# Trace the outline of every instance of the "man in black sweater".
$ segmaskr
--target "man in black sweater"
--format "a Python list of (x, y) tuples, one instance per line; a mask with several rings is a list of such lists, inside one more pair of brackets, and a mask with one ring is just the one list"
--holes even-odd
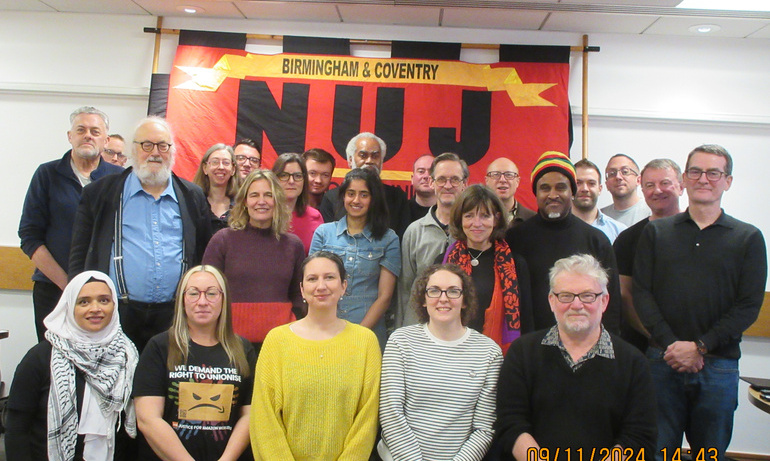
[(507, 231), (506, 240), (512, 251), (524, 256), (529, 267), (531, 283), (530, 289), (532, 294), (534, 323), (536, 330), (553, 326), (555, 322), (548, 301), (549, 286), (548, 272), (556, 260), (580, 253), (591, 254), (609, 271), (608, 289), (610, 297), (608, 308), (603, 317), (603, 324), (611, 332), (620, 334), (621, 302), (617, 265), (611, 243), (604, 233), (579, 219), (571, 213), (572, 200), (576, 191), (575, 169), (567, 155), (557, 152), (545, 152), (532, 169), (531, 178), (538, 205), (538, 214)]
[(707, 457), (723, 460), (732, 435), (733, 413), (737, 406), (741, 334), (756, 320), (763, 301), (767, 272), (766, 248), (762, 233), (755, 227), (725, 214), (721, 207), (721, 199), (732, 183), (732, 158), (722, 146), (702, 144), (688, 155), (684, 176), (689, 205), (685, 212), (669, 217), (653, 220), (644, 227), (637, 248), (633, 271), (633, 300), (640, 319), (651, 335), (647, 353), (656, 388), (659, 416), (659, 442), (657, 458), (662, 460), (664, 447), (669, 454), (681, 446), (683, 432), (687, 437), (694, 459)]
[(512, 344), (504, 360), (498, 383), (496, 432), (504, 459), (528, 460), (541, 458), (551, 460), (585, 459), (610, 457), (614, 449), (625, 459), (651, 459), (655, 445), (656, 428), (655, 401), (649, 368), (642, 353), (604, 328), (600, 322), (611, 298), (607, 291), (608, 273), (592, 255), (581, 254), (558, 260), (550, 271), (548, 302), (556, 320), (556, 326), (523, 336)]

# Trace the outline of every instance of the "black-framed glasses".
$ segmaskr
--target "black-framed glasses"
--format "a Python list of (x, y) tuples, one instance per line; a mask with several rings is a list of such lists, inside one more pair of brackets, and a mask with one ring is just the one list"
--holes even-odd
[(432, 298), (441, 298), (442, 293), (446, 294), (447, 298), (452, 299), (457, 299), (461, 297), (463, 293), (462, 289), (454, 287), (443, 290), (437, 287), (433, 286), (434, 287), (428, 287), (425, 292), (427, 297)]
[(135, 143), (140, 145), (143, 151), (149, 153), (153, 152), (153, 148), (157, 147), (159, 153), (164, 153), (168, 152), (173, 144), (165, 142), (160, 142), (156, 143), (149, 141), (141, 141), (143, 142), (136, 141), (132, 141)]
[(486, 173), (486, 177), (496, 181), (503, 177), (507, 180), (514, 180), (520, 176), (517, 172), (509, 171), (502, 172), (500, 171), (491, 171)]
[(724, 175), (726, 175), (726, 173), (722, 171), (714, 169), (706, 170), (702, 170), (698, 168), (693, 167), (686, 170), (685, 175), (688, 179), (693, 180), (699, 180), (704, 173), (709, 181), (718, 181)]
[(241, 155), (236, 155), (235, 158), (237, 163), (242, 164), (246, 162), (247, 161), (251, 163), (251, 165), (258, 167), (261, 165), (261, 157)]
[(628, 167), (623, 167), (619, 169), (607, 169), (605, 176), (607, 180), (609, 180), (615, 177), (620, 173), (623, 177), (633, 176), (637, 176), (638, 172)]
[(566, 303), (572, 303), (576, 296), (581, 302), (589, 304), (595, 302), (598, 296), (602, 295), (604, 293), (583, 292), (578, 294), (569, 292), (562, 292), (558, 293), (552, 292), (557, 298), (559, 302)]
[(448, 178), (444, 177), (433, 178), (433, 180), (437, 186), (443, 187), (448, 181), (452, 187), (457, 187), (463, 183), (463, 178), (455, 177)]
[(294, 179), (295, 182), (299, 182), (303, 181), (303, 174), (299, 172), (295, 173), (282, 172), (277, 175), (278, 179), (282, 182), (288, 182), (290, 178)]
[(104, 149), (104, 153), (108, 156), (112, 157), (117, 156), (117, 158), (122, 160), (123, 159), (127, 157), (121, 152), (119, 152), (109, 149)]
[(196, 288), (189, 288), (184, 291), (185, 300), (189, 302), (197, 302), (200, 298), (202, 293), (208, 302), (215, 302), (219, 300), (223, 293), (219, 288), (211, 287), (204, 291), (201, 291)]

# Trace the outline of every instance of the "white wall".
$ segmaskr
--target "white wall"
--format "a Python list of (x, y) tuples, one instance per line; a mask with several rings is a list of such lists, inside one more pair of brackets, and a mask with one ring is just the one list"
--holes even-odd
[[(718, 143), (726, 146), (735, 158), (735, 179), (723, 202), (727, 212), (753, 223), (770, 236), (770, 220), (764, 200), (755, 188), (765, 178), (770, 138), (770, 47), (767, 40), (606, 35), (591, 35), (590, 42), (602, 50), (589, 56), (589, 157), (602, 167), (610, 155), (624, 151), (642, 164), (656, 157), (670, 157), (683, 164), (688, 151), (701, 143)], [(16, 233), (23, 197), (37, 164), (61, 156), (69, 147), (66, 141), (69, 112), (85, 103), (103, 109), (112, 117), (111, 131), (130, 135), (134, 123), (146, 113), (154, 37), (142, 32), (143, 27), (155, 27), (154, 17), (2, 12), (0, 19), (0, 48), (4, 53), (4, 64), (0, 68), (0, 142), (5, 168), (0, 169), (0, 181), (6, 193), (0, 204), (0, 214), (9, 218), (0, 223), (0, 245), (19, 245)], [(358, 38), (497, 43), (580, 45), (579, 34), (338, 24), (289, 23), (181, 18), (166, 18), (163, 27), (247, 32)], [(0, 291), (0, 329), (11, 329), (11, 337), (0, 342), (0, 365), (4, 381), (9, 382), (16, 364), (34, 341), (31, 300), (28, 292)], [(770, 454), (770, 439), (766, 438), (770, 418), (746, 402), (746, 387), (742, 386), (731, 451)], [(769, 377), (770, 339), (746, 338), (741, 374)], [(570, 92), (575, 116), (575, 142), (571, 154), (574, 160), (580, 157), (580, 56), (574, 53)], [(160, 72), (169, 72), (177, 37), (164, 35), (162, 42)], [(463, 58), (476, 62), (494, 59), (486, 51), (464, 51)], [(278, 52), (275, 43), (250, 43), (249, 51)], [(380, 55), (383, 50), (362, 47), (356, 53)], [(604, 205), (611, 199), (605, 194), (601, 200)]]

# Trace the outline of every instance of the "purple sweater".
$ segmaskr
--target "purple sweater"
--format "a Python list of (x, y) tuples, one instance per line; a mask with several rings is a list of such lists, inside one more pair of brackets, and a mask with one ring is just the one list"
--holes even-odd
[(305, 249), (299, 238), (292, 234), (284, 234), (277, 241), (271, 230), (262, 230), (248, 225), (244, 230), (223, 229), (217, 232), (211, 239), (204, 253), (202, 263), (212, 265), (223, 271), (227, 279), (231, 295), (231, 302), (237, 303), (270, 302), (291, 302), (295, 313), (302, 311), (302, 300), (299, 286), (301, 279), (300, 267), (305, 257)]

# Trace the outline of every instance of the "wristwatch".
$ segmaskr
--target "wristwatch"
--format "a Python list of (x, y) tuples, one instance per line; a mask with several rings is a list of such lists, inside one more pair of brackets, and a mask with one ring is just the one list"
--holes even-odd
[(700, 355), (705, 355), (709, 352), (706, 346), (703, 342), (703, 341), (699, 339), (699, 340), (696, 341), (697, 350)]

